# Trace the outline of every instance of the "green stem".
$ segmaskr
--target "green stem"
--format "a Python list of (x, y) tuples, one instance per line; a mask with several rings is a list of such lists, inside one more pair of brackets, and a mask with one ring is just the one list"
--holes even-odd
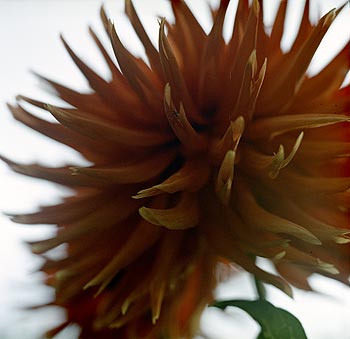
[(255, 276), (254, 275), (254, 280), (256, 289), (260, 300), (266, 300), (266, 290), (264, 284)]

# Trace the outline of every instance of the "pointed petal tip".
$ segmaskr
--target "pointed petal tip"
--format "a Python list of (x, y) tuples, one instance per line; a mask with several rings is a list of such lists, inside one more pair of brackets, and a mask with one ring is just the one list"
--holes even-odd
[(16, 164), (11, 160), (3, 155), (0, 154), (0, 160), (7, 164), (7, 165), (11, 167)]
[(338, 12), (337, 12), (336, 8), (334, 8), (328, 12), (324, 17), (324, 22), (322, 27), (327, 28), (329, 27), (337, 16)]
[(260, 9), (260, 5), (258, 0), (253, 0), (253, 10), (256, 17), (259, 17)]
[(286, 285), (282, 288), (284, 289), (281, 289), (284, 293), (292, 299), (294, 299), (294, 296), (292, 288), (288, 285)]
[(18, 101), (22, 101), (23, 100), (24, 102), (26, 97), (22, 95), (19, 94), (15, 96), (15, 100)]
[(350, 5), (349, 1), (345, 1), (344, 4), (343, 4), (337, 9), (336, 10), (336, 16), (347, 6), (349, 6), (350, 9)]
[(220, 7), (223, 7), (225, 9), (229, 6), (230, 2), (230, 0), (221, 0), (220, 3)]
[(139, 213), (143, 219), (144, 219), (154, 225), (156, 225), (161, 226), (161, 225), (157, 219), (157, 218), (154, 217), (150, 209), (144, 206), (140, 208), (139, 209)]
[(152, 324), (155, 325), (160, 316), (160, 310), (156, 310), (158, 311), (152, 312)]
[(29, 73), (31, 74), (37, 78), (42, 81), (46, 81), (47, 79), (42, 75), (38, 72), (32, 69), (29, 69)]
[(281, 251), (283, 252), (280, 252), (273, 257), (272, 260), (273, 262), (277, 262), (284, 258), (287, 252), (285, 251)]
[(350, 231), (347, 231), (343, 233), (342, 234), (333, 236), (333, 240), (338, 244), (349, 244), (350, 242)]
[(127, 312), (130, 306), (131, 302), (131, 301), (128, 297), (123, 303), (121, 307), (121, 311), (122, 315), (125, 315)]
[(332, 275), (336, 275), (340, 273), (338, 269), (332, 264), (325, 262), (319, 259), (317, 259), (318, 264), (318, 268), (322, 271), (323, 271)]
[(106, 17), (107, 17), (105, 9), (105, 5), (103, 2), (100, 7), (100, 15)]
[(133, 4), (131, 0), (124, 0), (124, 12), (128, 15), (133, 8)]
[(9, 110), (12, 112), (15, 108), (15, 106), (8, 102), (6, 102), (6, 106), (8, 109)]
[(16, 223), (23, 224), (23, 220), (24, 221), (21, 215), (12, 214), (4, 213), (3, 211), (3, 215), (9, 218), (11, 222)]
[(170, 0), (170, 1), (172, 5), (176, 6), (183, 2), (183, 0)]
[(306, 242), (310, 243), (310, 244), (319, 246), (322, 245), (322, 241), (319, 239), (314, 235), (310, 232), (306, 232), (309, 233), (304, 237), (306, 238), (301, 240), (304, 240)]
[(26, 223), (25, 220), (21, 214), (12, 213), (8, 212), (1, 212), (2, 215), (7, 218), (12, 222), (15, 223), (24, 224)]
[(89, 289), (89, 288), (93, 287), (97, 285), (94, 281), (94, 279), (91, 280), (83, 286), (83, 289), (84, 291)]
[(144, 190), (142, 190), (138, 192), (134, 195), (133, 194), (132, 198), (137, 200), (140, 199), (146, 198), (150, 196), (148, 193), (148, 189)]
[(81, 168), (72, 166), (70, 167), (69, 168), (70, 172), (71, 170), (71, 175), (79, 175), (80, 173), (80, 169)]

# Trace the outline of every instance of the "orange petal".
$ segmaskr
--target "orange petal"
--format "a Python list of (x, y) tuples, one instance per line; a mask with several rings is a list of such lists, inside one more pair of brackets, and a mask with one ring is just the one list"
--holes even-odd
[(159, 145), (168, 142), (173, 139), (173, 136), (168, 134), (167, 135), (163, 134), (159, 131), (144, 130), (143, 128), (136, 129), (114, 124), (108, 124), (95, 118), (90, 118), (80, 115), (71, 113), (66, 110), (55, 108), (52, 106), (48, 106), (48, 109), (52, 114), (59, 121), (65, 126), (74, 130), (83, 135), (85, 135), (93, 139), (102, 139), (112, 141), (124, 145), (144, 147)]
[(247, 135), (254, 140), (261, 138), (273, 138), (284, 133), (295, 130), (299, 130), (311, 128), (316, 128), (339, 123), (344, 122), (350, 122), (350, 117), (345, 115), (331, 114), (299, 114), (295, 115), (285, 115), (258, 119), (250, 124)]
[(138, 183), (147, 181), (157, 176), (167, 168), (175, 158), (175, 152), (170, 150), (159, 153), (141, 160), (137, 159), (137, 160), (128, 164), (124, 163), (118, 166), (108, 166), (99, 167), (101, 166), (85, 167), (72, 167), (72, 174), (79, 176), (87, 176), (99, 180), (106, 185), (115, 184), (119, 184)]

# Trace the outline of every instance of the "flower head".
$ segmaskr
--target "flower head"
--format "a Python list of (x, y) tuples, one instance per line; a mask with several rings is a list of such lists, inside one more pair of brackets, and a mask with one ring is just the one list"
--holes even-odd
[[(56, 298), (53, 303), (67, 309), (67, 322), (51, 332), (52, 336), (73, 321), (82, 327), (81, 338), (191, 338), (196, 331), (198, 318), (205, 305), (210, 302), (217, 279), (216, 269), (219, 262), (235, 264), (290, 294), (289, 283), (310, 290), (307, 279), (314, 272), (346, 282), (349, 276), (349, 228), (350, 147), (349, 116), (350, 108), (349, 85), (341, 87), (349, 68), (349, 44), (317, 75), (310, 77), (305, 73), (319, 44), (340, 10), (331, 10), (314, 25), (309, 22), (307, 1), (296, 39), (289, 51), (281, 51), (287, 2), (282, 0), (270, 34), (266, 33), (263, 20), (263, 1), (239, 0), (232, 36), (227, 42), (223, 37), (223, 25), (230, 1), (221, 1), (217, 10), (213, 11), (213, 23), (209, 34), (204, 31), (184, 1), (171, 0), (175, 23), (160, 20), (158, 49), (153, 46), (130, 0), (125, 0), (126, 13), (144, 47), (148, 59), (147, 63), (131, 54), (121, 42), (112, 24), (102, 8), (101, 16), (113, 48), (118, 68), (92, 29), (91, 34), (110, 70), (111, 79), (105, 80), (82, 61), (62, 38), (68, 52), (89, 83), (93, 93), (84, 95), (43, 77), (72, 108), (58, 107), (20, 96), (18, 105), (10, 107), (15, 118), (31, 128), (78, 151), (94, 165), (86, 167), (47, 168), (36, 164), (23, 165), (4, 159), (15, 171), (71, 187), (76, 193), (56, 206), (44, 207), (36, 213), (12, 216), (14, 221), (31, 224), (43, 223), (59, 225), (56, 237), (32, 243), (33, 253), (42, 254), (62, 244), (67, 244), (67, 256), (59, 260), (47, 259), (42, 269), (47, 275), (47, 284), (55, 288)], [(32, 115), (20, 104), (22, 100), (51, 113), (60, 124), (52, 123)], [(256, 266), (255, 257), (269, 258), (280, 275), (273, 275)]]

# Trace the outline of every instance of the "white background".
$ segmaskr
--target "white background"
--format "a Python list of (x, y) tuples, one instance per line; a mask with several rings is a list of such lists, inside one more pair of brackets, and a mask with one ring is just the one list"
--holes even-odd
[[(106, 42), (98, 13), (101, 0), (0, 0), (0, 153), (22, 162), (39, 161), (47, 165), (62, 165), (66, 162), (81, 162), (79, 155), (63, 146), (57, 145), (21, 126), (11, 118), (6, 107), (6, 102), (14, 103), (15, 94), (22, 94), (45, 101), (54, 102), (51, 96), (47, 94), (28, 70), (33, 70), (78, 89), (86, 89), (86, 83), (67, 56), (59, 40), (61, 31), (73, 47), (95, 69), (105, 76), (106, 70), (87, 32), (87, 26), (91, 24)], [(44, 238), (53, 230), (46, 226), (22, 226), (13, 224), (0, 215), (0, 339), (33, 339), (57, 322), (62, 313), (54, 309), (42, 311), (23, 311), (18, 308), (50, 300), (52, 292), (40, 285), (41, 274), (33, 273), (41, 261), (30, 254), (24, 240)], [(310, 339), (349, 339), (350, 299), (349, 289), (342, 285), (325, 279), (313, 278), (311, 283), (321, 294), (313, 294), (296, 291), (294, 301), (272, 288), (268, 288), (270, 300), (279, 306), (288, 309), (302, 321)], [(11, 173), (6, 166), (0, 163), (0, 210), (7, 212), (29, 212), (41, 204), (52, 204), (69, 191), (57, 186)], [(253, 339), (260, 329), (241, 311), (231, 310), (232, 315), (223, 315), (215, 310), (210, 310), (203, 316), (203, 331), (213, 339)], [(311, 70), (315, 72), (350, 38), (350, 9), (346, 8), (326, 37), (316, 56)], [(171, 17), (167, 0), (134, 0), (147, 29), (156, 42), (158, 24), (154, 15)], [(114, 20), (122, 38), (132, 50), (141, 53), (135, 35), (130, 29), (123, 15), (123, 0), (103, 1), (110, 16)], [(218, 288), (219, 297), (253, 298), (255, 293), (248, 275), (243, 275)], [(286, 49), (295, 32), (295, 25), (303, 0), (292, 0), (287, 23), (290, 34), (282, 43)], [(343, 1), (313, 0), (313, 18), (338, 5)], [(205, 1), (193, 0), (188, 2), (195, 10), (204, 26), (208, 27), (208, 14), (205, 7)], [(277, 0), (268, 1), (267, 20), (271, 22)], [(66, 333), (62, 338), (76, 338), (74, 328), (71, 333)]]

